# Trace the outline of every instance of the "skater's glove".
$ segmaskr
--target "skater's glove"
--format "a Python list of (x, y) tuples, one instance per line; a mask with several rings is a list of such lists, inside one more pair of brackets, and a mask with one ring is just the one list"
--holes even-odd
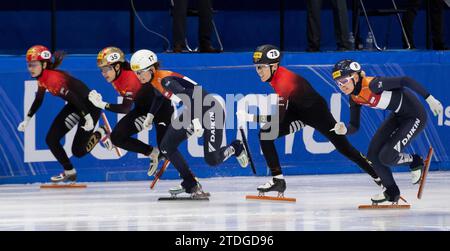
[(101, 109), (105, 109), (107, 103), (102, 100), (102, 98), (101, 94), (96, 92), (96, 90), (92, 90), (89, 94), (88, 97), (89, 101), (95, 106)]
[(443, 107), (441, 103), (431, 95), (429, 95), (426, 99), (426, 101), (429, 105), (430, 106), (430, 110), (433, 112), (434, 116), (438, 116), (438, 115), (443, 113)]
[(101, 140), (101, 141), (103, 145), (107, 150), (112, 151), (114, 147), (114, 144), (113, 146), (112, 142), (109, 137), (105, 137), (107, 138)]
[(156, 173), (159, 162), (159, 158), (160, 152), (158, 148), (154, 146), (149, 156), (151, 161), (147, 174), (149, 175), (147, 176), (152, 176)]
[(347, 131), (347, 129), (344, 123), (342, 122), (337, 122), (334, 127), (329, 131), (333, 131), (338, 135), (346, 135)]
[(192, 120), (192, 122), (194, 134), (197, 137), (202, 137), (203, 133), (204, 133), (204, 129), (203, 129), (199, 119), (197, 118), (196, 118)]
[(240, 110), (236, 112), (236, 115), (239, 121), (245, 122), (249, 121), (251, 122), (255, 122), (256, 120), (256, 116), (251, 114), (248, 114), (247, 112)]
[(27, 116), (18, 126), (17, 130), (23, 132), (24, 132), (26, 127), (27, 127), (28, 124), (31, 119), (31, 117)]
[(91, 115), (90, 114), (86, 114), (88, 115), (84, 116), (85, 122), (84, 126), (80, 127), (82, 128), (86, 131), (90, 131), (94, 129), (94, 123)]
[(152, 128), (152, 127), (154, 116), (152, 113), (148, 113), (146, 118), (143, 123), (143, 126), (149, 130), (153, 129)]

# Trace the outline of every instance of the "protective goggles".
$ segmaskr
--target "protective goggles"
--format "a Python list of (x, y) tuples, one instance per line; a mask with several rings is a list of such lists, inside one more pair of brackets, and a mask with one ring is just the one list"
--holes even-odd
[(41, 65), (41, 62), (37, 61), (32, 61), (27, 63), (27, 67), (32, 68), (33, 68), (37, 67)]
[(264, 69), (267, 69), (271, 66), (275, 64), (255, 64), (255, 67), (257, 71), (260, 71)]
[(146, 68), (141, 70), (140, 70), (134, 72), (138, 75), (144, 74), (142, 73), (149, 71), (151, 66), (150, 66)]
[(336, 79), (335, 78), (335, 83), (339, 86), (341, 87), (347, 84), (355, 78), (353, 76), (349, 76), (347, 77), (343, 77)]
[(112, 66), (103, 66), (105, 67), (101, 67), (100, 70), (102, 73), (106, 73), (114, 69), (113, 68)]

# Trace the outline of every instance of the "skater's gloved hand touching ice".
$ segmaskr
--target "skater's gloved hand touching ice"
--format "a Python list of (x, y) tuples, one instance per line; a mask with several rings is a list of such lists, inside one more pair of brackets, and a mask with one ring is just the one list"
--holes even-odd
[(29, 122), (31, 119), (31, 117), (27, 116), (18, 126), (17, 130), (23, 132), (24, 132), (26, 127), (27, 127)]
[(152, 113), (148, 113), (146, 118), (143, 123), (143, 126), (149, 130), (153, 129), (152, 128), (152, 127), (154, 116)]
[(197, 137), (201, 137), (203, 135), (204, 131), (204, 130), (201, 124), (199, 119), (197, 118), (196, 118), (192, 120), (192, 122), (194, 134)]
[(82, 128), (86, 131), (90, 131), (94, 129), (94, 123), (91, 115), (89, 114), (88, 114), (84, 116), (85, 122), (84, 126), (80, 127)]
[(240, 110), (236, 112), (236, 115), (239, 121), (240, 121), (247, 122), (245, 121), (255, 122), (256, 120), (256, 116), (252, 114), (248, 114), (247, 112)]
[(92, 90), (89, 94), (88, 97), (89, 101), (95, 106), (101, 109), (105, 109), (107, 103), (102, 100), (102, 97), (100, 93), (96, 92), (96, 90)]
[(347, 129), (344, 123), (342, 122), (337, 122), (334, 127), (329, 131), (333, 131), (338, 135), (346, 135), (347, 131)]
[(431, 95), (429, 95), (426, 99), (426, 101), (429, 105), (430, 106), (430, 110), (433, 112), (434, 116), (438, 116), (439, 114), (443, 113), (443, 107), (441, 103)]

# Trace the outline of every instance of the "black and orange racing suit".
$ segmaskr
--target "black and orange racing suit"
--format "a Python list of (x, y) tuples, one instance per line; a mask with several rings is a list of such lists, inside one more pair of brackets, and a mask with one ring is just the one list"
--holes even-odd
[(386, 192), (392, 200), (399, 196), (400, 192), (396, 184), (389, 166), (395, 165), (410, 164), (414, 161), (413, 156), (402, 152), (418, 134), (423, 131), (427, 120), (427, 115), (424, 107), (416, 97), (409, 89), (411, 89), (424, 98), (427, 98), (430, 94), (418, 82), (408, 77), (363, 77), (356, 83), (355, 88), (350, 97), (350, 121), (347, 134), (355, 133), (360, 128), (360, 110), (362, 105), (372, 108), (391, 111), (387, 118), (378, 129), (371, 141), (369, 147), (367, 157), (371, 161), (376, 172), (381, 179), (382, 184), (387, 188)]

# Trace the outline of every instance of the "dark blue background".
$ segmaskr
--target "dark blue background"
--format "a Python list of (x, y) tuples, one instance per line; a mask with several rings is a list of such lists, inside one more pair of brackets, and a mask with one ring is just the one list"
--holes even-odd
[[(144, 30), (132, 12), (129, 0), (113, 1), (100, 0), (90, 1), (86, 0), (62, 1), (57, 0), (55, 6), (55, 49), (61, 49), (73, 53), (96, 53), (102, 48), (109, 45), (116, 45), (128, 53), (133, 49), (150, 48), (156, 51), (163, 51), (167, 44), (160, 38)], [(282, 40), (286, 51), (303, 51), (306, 47), (306, 23), (305, 0), (250, 0), (236, 1), (214, 0), (213, 5), (216, 10), (215, 19), (226, 51), (252, 51), (258, 44), (269, 43), (279, 45)], [(52, 45), (52, 31), (51, 18), (52, 0), (33, 1), (20, 0), (16, 1), (2, 1), (0, 9), (0, 54), (24, 54), (29, 47), (36, 44)], [(145, 25), (172, 40), (171, 17), (169, 11), (169, 0), (135, 0), (135, 6)], [(377, 37), (383, 44), (385, 40), (390, 26), (389, 48), (401, 48), (400, 29), (394, 17), (372, 17)], [(331, 10), (328, 1), (324, 1), (324, 7), (322, 13), (322, 50), (332, 50), (336, 48), (335, 44)], [(417, 48), (425, 49), (425, 13), (422, 5), (415, 24), (415, 40)], [(194, 48), (197, 43), (197, 18), (188, 18), (188, 39)], [(367, 1), (367, 8), (390, 8), (390, 0)], [(445, 30), (446, 43), (450, 44), (450, 11), (446, 7)], [(362, 37), (364, 40), (367, 32), (362, 17)], [(281, 28), (281, 9), (284, 13), (283, 26)], [(348, 0), (348, 7), (350, 11), (352, 1)], [(396, 1), (400, 6), (405, 0)], [(191, 0), (191, 5), (195, 8), (195, 1)], [(282, 28), (285, 34), (281, 40)], [(348, 17), (351, 21), (351, 10)], [(134, 25), (131, 30), (132, 21)]]

